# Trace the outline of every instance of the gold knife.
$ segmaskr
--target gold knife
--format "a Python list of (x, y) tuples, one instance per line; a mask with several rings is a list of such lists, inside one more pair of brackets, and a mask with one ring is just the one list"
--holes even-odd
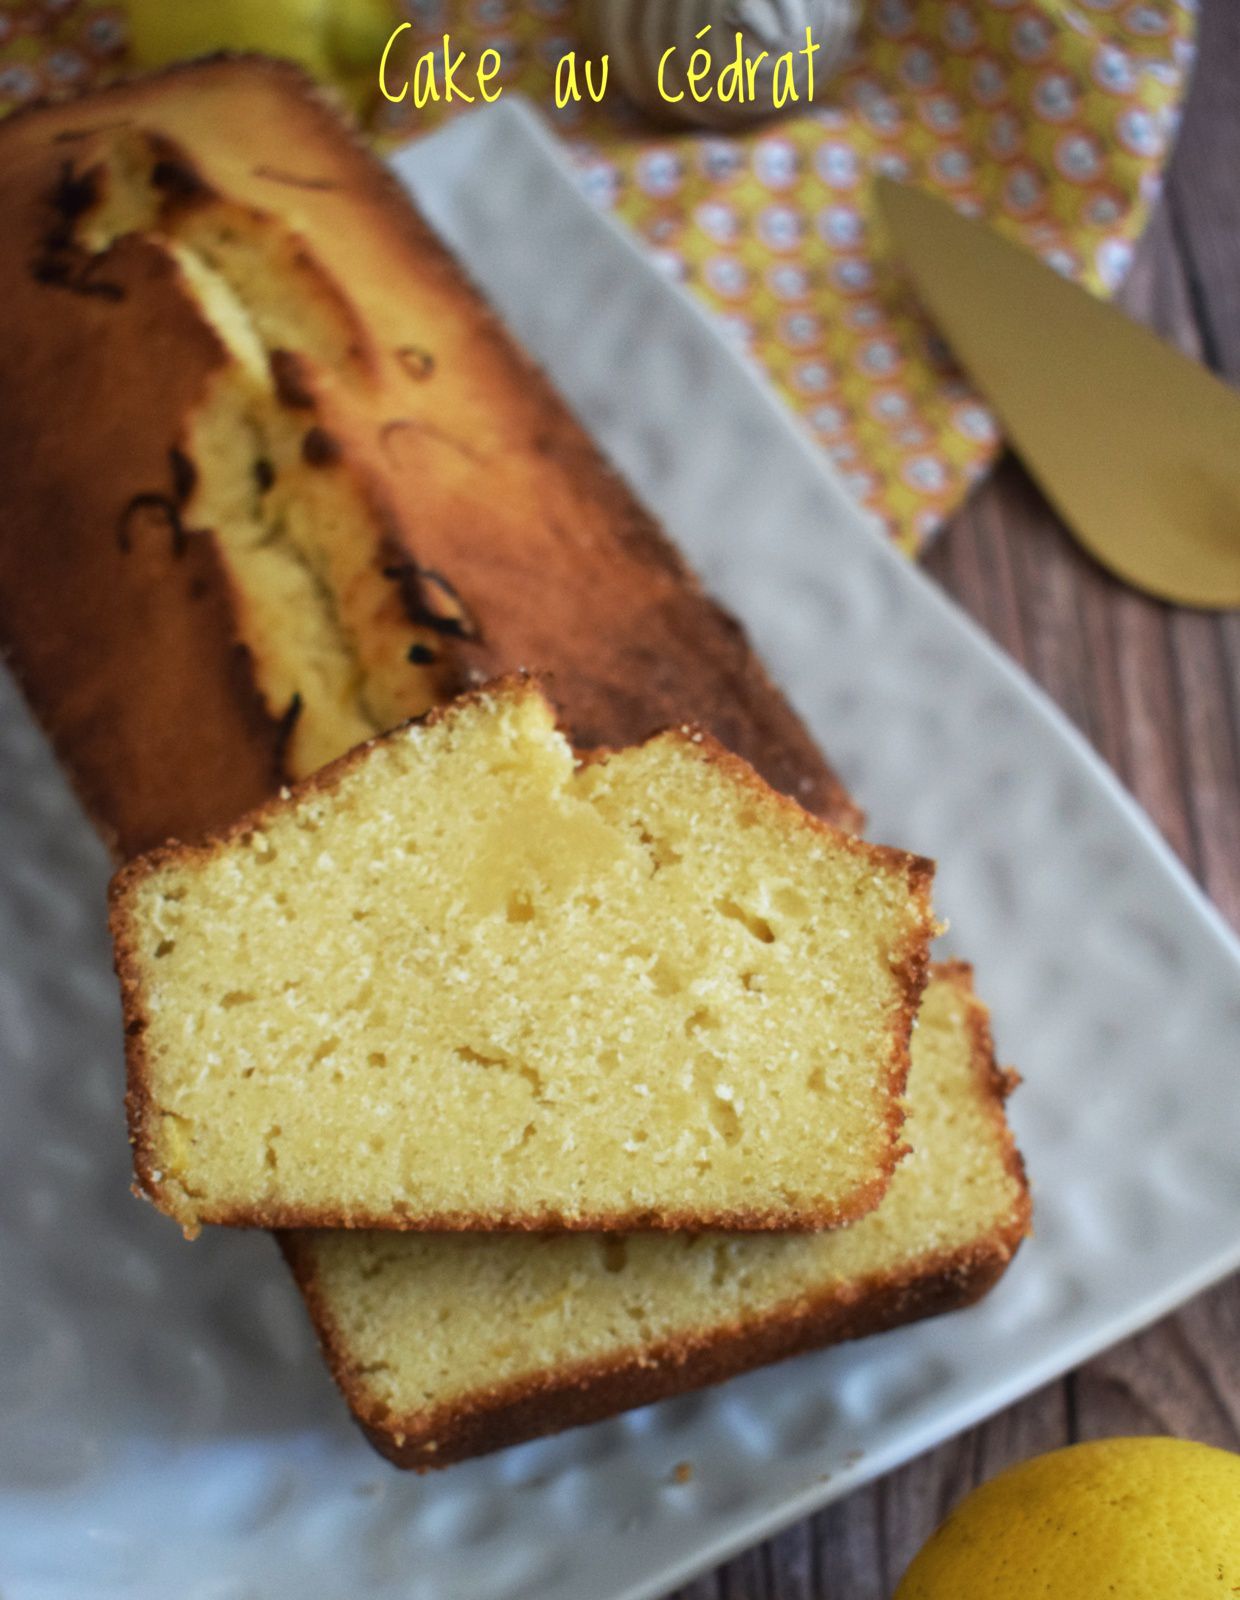
[(948, 203), (912, 186), (879, 179), (879, 211), (922, 303), (999, 419), (1014, 448), (1071, 531), (1097, 560), (1136, 587), (1179, 604), (1213, 608), (1240, 607), (1240, 397), (1204, 369), (986, 225), (963, 217)]

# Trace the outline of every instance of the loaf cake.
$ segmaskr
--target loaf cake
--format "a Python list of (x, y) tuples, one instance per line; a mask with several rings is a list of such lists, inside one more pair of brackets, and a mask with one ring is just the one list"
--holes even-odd
[(705, 597), (693, 576), (419, 218), (404, 193), (293, 66), (256, 58), (217, 58), (0, 121), (0, 643), (95, 822), (122, 858), (174, 836), (194, 840), (366, 738), (490, 678), (527, 666), (549, 676), (576, 747), (632, 744), (660, 727), (693, 719), (808, 808), (849, 826), (858, 815), (793, 713), (772, 686), (735, 622)]
[(912, 1147), (876, 1212), (846, 1228), (819, 1234), (717, 1234), (520, 1237), (298, 1232), (282, 1236), (283, 1246), (309, 1305), (328, 1361), (356, 1417), (377, 1449), (401, 1466), (428, 1469), (729, 1377), (753, 1366), (971, 1303), (1004, 1271), (1029, 1227), (1030, 1206), (1023, 1170), (1002, 1111), (1013, 1078), (996, 1069), (985, 1008), (973, 997), (967, 967), (935, 969), (914, 1032), (906, 1130)]
[(131, 1126), (140, 1185), (179, 1222), (409, 1228), (824, 1227), (864, 1214), (880, 1199), (897, 1159), (908, 1042), (934, 934), (928, 861), (867, 843), (813, 818), (698, 729), (675, 728), (634, 747), (577, 761), (542, 690), (528, 678), (508, 678), (354, 751), (202, 845), (165, 847), (125, 867), (113, 887), (113, 927), (125, 1009)]
[[(294, 68), (268, 61), (222, 58), (4, 119), (0, 136), (0, 644), (103, 839), (123, 858), (171, 836), (197, 840), (362, 737), (502, 672), (533, 664), (551, 679), (575, 746), (628, 746), (657, 728), (696, 720), (751, 763), (774, 786), (840, 827), (859, 827), (859, 812), (747, 646), (503, 330), (389, 177)], [(1016, 1225), (964, 1244), (906, 1240), (901, 1261), (829, 1282), (802, 1307), (743, 1332), (730, 1314), (675, 1337), (657, 1371), (639, 1345), (588, 1371), (477, 1383), (417, 1442), (428, 1403), (384, 1382), (366, 1354), (383, 1320), (416, 1331), (411, 1281), (375, 1262), (376, 1234), (315, 1231), (285, 1240), (337, 1371), (377, 1440), (412, 1465), (463, 1454), (612, 1410), (816, 1343), (973, 1298), (1000, 1270)], [(396, 1250), (525, 1250), (520, 1240), (387, 1234)], [(537, 1247), (584, 1259), (602, 1246), (579, 1235)], [(1001, 1128), (996, 1083), (979, 1100)], [(606, 1259), (626, 1260), (629, 1240), (615, 1239)], [(857, 1227), (874, 1230), (889, 1204)]]

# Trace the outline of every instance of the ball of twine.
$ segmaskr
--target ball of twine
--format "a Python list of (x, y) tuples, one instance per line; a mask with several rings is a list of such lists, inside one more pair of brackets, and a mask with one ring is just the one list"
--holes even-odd
[[(582, 0), (580, 15), (590, 49), (609, 54), (614, 80), (635, 103), (657, 119), (726, 128), (774, 115), (774, 57), (792, 51), (792, 78), (799, 100), (786, 103), (784, 112), (806, 106), (809, 68), (803, 52), (807, 26), (818, 49), (813, 58), (815, 92), (846, 59), (854, 38), (862, 0)], [(700, 104), (688, 91), (687, 72), (694, 50), (708, 49), (714, 69), (698, 87), (701, 94), (714, 83), (718, 70), (735, 56), (735, 35), (740, 32), (745, 54), (750, 60), (767, 51), (754, 76), (754, 98), (721, 100), (715, 94)], [(670, 46), (676, 47), (665, 68), (662, 82), (669, 96), (681, 92), (682, 98), (671, 102), (658, 92), (659, 63)], [(701, 40), (696, 34), (709, 23), (712, 30)]]

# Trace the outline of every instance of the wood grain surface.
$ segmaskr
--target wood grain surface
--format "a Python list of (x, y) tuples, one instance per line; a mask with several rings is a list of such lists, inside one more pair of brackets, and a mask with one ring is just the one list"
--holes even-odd
[[(928, 570), (1052, 696), (1110, 763), (1232, 925), (1240, 929), (1240, 614), (1197, 614), (1147, 600), (1108, 576), (1076, 546), (1017, 464), (1009, 459), (948, 528), (926, 560)], [(1011, 1462), (1076, 1440), (1125, 1433), (1172, 1433), (1240, 1450), (1240, 1276), (1201, 1296), (1175, 1315), (982, 1425), (676, 1593), (676, 1600), (888, 1600), (909, 1560), (943, 1517), (968, 1490)], [(1203, 0), (1199, 58), (1165, 192), (1121, 297), (1125, 307), (1240, 388), (1240, 0)]]

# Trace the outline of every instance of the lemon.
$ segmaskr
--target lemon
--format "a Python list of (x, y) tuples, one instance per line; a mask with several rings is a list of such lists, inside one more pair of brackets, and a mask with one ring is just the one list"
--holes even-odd
[(1084, 1600), (1231, 1600), (1240, 1595), (1240, 1456), (1196, 1443), (1168, 1438), (1117, 1438), (1067, 1447), (1011, 1468), (969, 1495), (917, 1555), (899, 1587), (894, 1600)]
[(396, 24), (394, 0), (129, 0), (130, 37), (135, 58), (142, 66), (153, 67), (223, 49), (258, 52), (291, 58), (325, 79), (362, 73), (377, 75), (383, 47)]
[(326, 7), (326, 31), (329, 54), (339, 68), (377, 76), (379, 63), (385, 44), (400, 20), (392, 0), (330, 0)]

